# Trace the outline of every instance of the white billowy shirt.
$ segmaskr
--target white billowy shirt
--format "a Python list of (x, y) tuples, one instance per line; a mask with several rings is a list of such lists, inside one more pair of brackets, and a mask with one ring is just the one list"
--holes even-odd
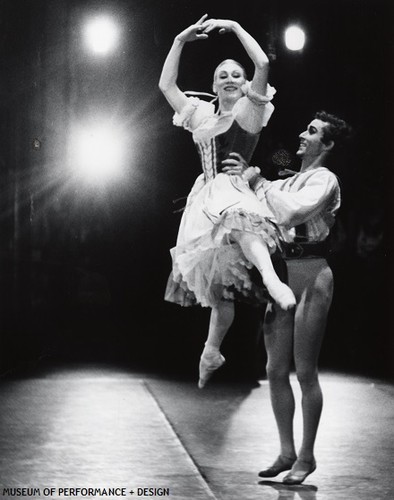
[(303, 242), (318, 242), (326, 239), (335, 221), (335, 216), (340, 206), (341, 200), (339, 183), (337, 177), (331, 171), (324, 167), (318, 167), (298, 173), (291, 177), (281, 180), (269, 181), (265, 179), (261, 179), (255, 184), (254, 189), (258, 198), (263, 202), (267, 203), (274, 215), (274, 221), (279, 227), (281, 239), (286, 242), (293, 242), (297, 232), (297, 227), (303, 226)]

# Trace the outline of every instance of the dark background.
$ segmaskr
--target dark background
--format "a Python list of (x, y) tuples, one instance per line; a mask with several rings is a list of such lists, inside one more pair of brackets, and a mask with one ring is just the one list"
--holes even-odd
[[(298, 136), (319, 108), (338, 114), (352, 124), (356, 133), (350, 149), (331, 166), (341, 179), (343, 203), (331, 241), (331, 257), (336, 289), (321, 359), (322, 367), (383, 377), (393, 377), (391, 229), (393, 9), (389, 0), (323, 0), (317, 1), (253, 0), (235, 1), (73, 0), (1, 0), (0, 5), (0, 265), (1, 375), (24, 373), (53, 364), (93, 361), (116, 363), (143, 370), (159, 370), (179, 376), (195, 376), (198, 359), (207, 331), (209, 310), (183, 309), (162, 300), (170, 265), (169, 250), (175, 243), (180, 214), (173, 214), (173, 199), (186, 195), (199, 171), (199, 162), (189, 134), (171, 125), (172, 112), (157, 87), (162, 65), (175, 35), (204, 14), (238, 20), (264, 47), (271, 59), (270, 83), (276, 87), (275, 112), (256, 150), (253, 162), (262, 166), (270, 179), (278, 174), (271, 155), (280, 148), (293, 154), (298, 145)], [(127, 138), (124, 176), (101, 185), (86, 184), (75, 175), (70, 164), (70, 137), (78, 123), (109, 118), (124, 131)], [(236, 37), (214, 35), (207, 41), (186, 45), (181, 63), (179, 83), (183, 89), (210, 91), (213, 69), (223, 58), (234, 57), (251, 70), (250, 63)], [(223, 347), (229, 362), (223, 377), (250, 378), (264, 375), (264, 351), (257, 325), (262, 312), (240, 305), (237, 319)], [(113, 53), (104, 57), (92, 56), (81, 43), (84, 22), (99, 12), (113, 16), (122, 31), (119, 45)], [(301, 53), (291, 53), (284, 46), (282, 33), (289, 22), (299, 22), (307, 32), (307, 44)], [(37, 151), (31, 144), (37, 138), (41, 146)], [(291, 169), (299, 165), (291, 158)]]

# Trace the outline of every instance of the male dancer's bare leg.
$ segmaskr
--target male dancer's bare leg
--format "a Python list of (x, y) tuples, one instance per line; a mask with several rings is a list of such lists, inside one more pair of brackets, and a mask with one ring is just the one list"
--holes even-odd
[(316, 469), (316, 461), (314, 455), (314, 447), (323, 405), (323, 396), (318, 377), (318, 359), (326, 325), (326, 321), (333, 294), (333, 283), (332, 272), (327, 265), (323, 264), (318, 272), (313, 275), (311, 282), (300, 298), (295, 317), (294, 336), (294, 358), (297, 377), (300, 384), (302, 395), (303, 437), (297, 460), (294, 464), (290, 473), (282, 480), (287, 484), (301, 484), (307, 476)]
[(290, 373), (293, 350), (293, 329), (294, 315), (293, 311), (285, 311), (274, 304), (270, 304), (267, 309), (263, 327), (265, 344), (267, 355), (267, 375), (269, 383), (271, 403), (279, 434), (280, 446), (280, 454), (271, 466), (259, 473), (260, 477), (273, 477), (286, 470), (290, 470), (296, 458), (293, 429), (293, 423), (295, 408), (295, 401), (290, 382)]

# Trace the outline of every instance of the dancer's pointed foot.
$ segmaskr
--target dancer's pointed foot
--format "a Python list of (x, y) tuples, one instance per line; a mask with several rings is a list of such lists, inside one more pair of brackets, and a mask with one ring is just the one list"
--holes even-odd
[(273, 464), (273, 465), (259, 472), (258, 475), (261, 477), (267, 478), (274, 477), (284, 471), (290, 470), (295, 462), (297, 457), (291, 458), (293, 457), (287, 457), (279, 455)]
[(204, 351), (200, 359), (199, 370), (199, 377), (198, 386), (201, 390), (204, 387), (215, 371), (221, 367), (225, 363), (225, 359), (218, 350), (217, 352), (207, 354)]
[(316, 469), (316, 462), (314, 458), (312, 461), (308, 461), (297, 459), (290, 471), (283, 479), (282, 483), (289, 485), (294, 485), (301, 484), (305, 480), (307, 476), (314, 472)]
[(288, 310), (296, 306), (296, 300), (294, 295), (291, 289), (285, 284), (279, 280), (275, 281), (268, 284), (266, 284), (268, 292), (274, 301), (284, 310)]

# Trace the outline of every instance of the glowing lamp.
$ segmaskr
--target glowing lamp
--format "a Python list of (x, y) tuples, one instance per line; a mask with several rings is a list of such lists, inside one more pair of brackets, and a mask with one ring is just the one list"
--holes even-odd
[(285, 35), (285, 41), (286, 47), (290, 50), (295, 51), (302, 50), (304, 46), (305, 42), (305, 35), (304, 31), (300, 28), (296, 26), (291, 26), (286, 30)]
[(87, 44), (93, 52), (100, 54), (105, 54), (111, 51), (115, 47), (118, 40), (118, 30), (116, 25), (111, 19), (104, 17), (100, 17), (89, 22), (86, 26), (85, 32)]

